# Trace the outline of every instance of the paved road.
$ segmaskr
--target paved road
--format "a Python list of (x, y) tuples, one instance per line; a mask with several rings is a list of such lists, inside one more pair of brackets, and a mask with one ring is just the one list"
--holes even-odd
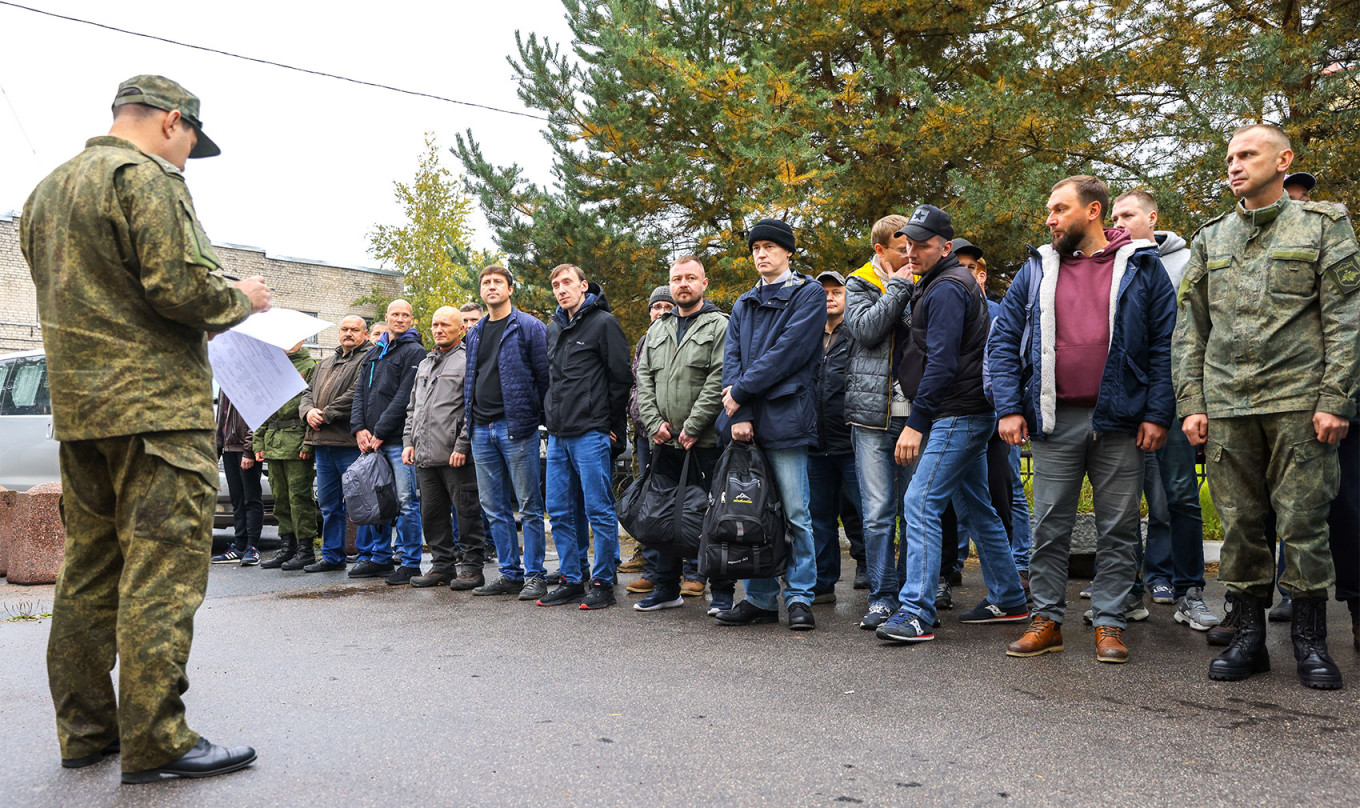
[[(839, 605), (816, 608), (818, 630), (796, 635), (782, 626), (718, 628), (698, 605), (647, 615), (625, 607), (590, 613), (436, 590), (401, 589), (329, 576), (216, 566), (198, 620), (187, 701), (193, 725), (214, 741), (256, 745), (260, 761), (247, 772), (203, 781), (120, 788), (115, 760), (73, 773), (60, 769), (42, 662), (48, 622), (0, 623), (0, 794), (4, 805), (468, 805), (472, 806), (871, 805), (1345, 805), (1360, 792), (1360, 665), (1349, 645), (1349, 618), (1333, 603), (1333, 649), (1348, 679), (1348, 689), (1324, 694), (1297, 685), (1285, 626), (1269, 631), (1276, 671), (1240, 684), (1211, 683), (1203, 673), (1212, 653), (1201, 636), (1171, 622), (1171, 607), (1153, 606), (1153, 618), (1128, 632), (1134, 660), (1122, 667), (1095, 663), (1093, 631), (1071, 619), (1064, 653), (1030, 660), (1006, 659), (1002, 646), (1021, 632), (1018, 626), (962, 626), (947, 612), (937, 641), (916, 647), (885, 646), (854, 626), (865, 605), (864, 593), (841, 587)], [(967, 605), (984, 594), (975, 570), (957, 599)], [(0, 600), (12, 604), (17, 588), (0, 584)], [(23, 596), (51, 599), (38, 588)]]

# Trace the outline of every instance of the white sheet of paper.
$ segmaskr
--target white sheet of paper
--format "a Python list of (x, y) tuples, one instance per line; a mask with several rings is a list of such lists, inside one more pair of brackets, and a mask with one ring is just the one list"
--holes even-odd
[(287, 401), (306, 388), (306, 383), (283, 349), (233, 329), (218, 335), (209, 342), (209, 357), (215, 378), (251, 429), (255, 430)]
[(277, 308), (272, 308), (266, 311), (253, 314), (231, 330), (276, 346), (286, 351), (295, 345), (331, 326), (331, 323), (296, 310)]

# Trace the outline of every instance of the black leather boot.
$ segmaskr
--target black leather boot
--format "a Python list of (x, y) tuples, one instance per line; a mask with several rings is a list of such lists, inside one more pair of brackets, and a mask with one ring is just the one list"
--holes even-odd
[(297, 540), (292, 534), (287, 535), (280, 535), (280, 546), (273, 556), (262, 562), (259, 566), (264, 569), (278, 569), (297, 552)]
[(1238, 592), (1233, 596), (1238, 617), (1236, 630), (1226, 650), (1211, 662), (1209, 668), (1209, 679), (1223, 681), (1243, 681), (1254, 674), (1270, 671), (1269, 657), (1265, 645), (1265, 603), (1260, 599)]
[(1291, 634), (1299, 678), (1305, 686), (1317, 689), (1338, 689), (1342, 687), (1342, 676), (1338, 667), (1329, 656), (1326, 644), (1327, 629), (1326, 618), (1326, 598), (1295, 598)]
[(295, 552), (292, 557), (284, 562), (281, 568), (286, 571), (293, 571), (300, 570), (315, 561), (314, 540), (298, 540), (296, 544)]

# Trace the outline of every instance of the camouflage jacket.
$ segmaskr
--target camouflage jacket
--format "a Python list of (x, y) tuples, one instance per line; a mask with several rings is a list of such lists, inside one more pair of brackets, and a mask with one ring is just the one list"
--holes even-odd
[(65, 442), (149, 432), (187, 429), (211, 431), (215, 426), (205, 332), (226, 330), (251, 314), (250, 300), (216, 273), (220, 264), (199, 224), (182, 174), (165, 160), (145, 154), (125, 140), (106, 136), (89, 140), (84, 151), (48, 175), (27, 199), (21, 221), (20, 242), (35, 284), (52, 397), (54, 437)]
[(1174, 372), (1179, 416), (1203, 413), (1215, 418), (1297, 411), (1321, 411), (1352, 419), (1357, 411), (1351, 396), (1360, 375), (1360, 261), (1356, 239), (1346, 215), (1330, 204), (1294, 202), (1283, 196), (1275, 204), (1250, 212), (1239, 202), (1235, 210), (1210, 221), (1192, 237), (1191, 254), (1179, 292), (1179, 316), (1173, 344)]
[[(264, 452), (264, 460), (298, 460), (303, 449), (307, 430), (306, 422), (299, 415), (299, 407), (306, 389), (285, 403), (252, 433), (251, 452)], [(302, 347), (287, 355), (309, 386), (313, 380), (317, 364), (306, 347)], [(306, 447), (309, 455), (311, 449)]]

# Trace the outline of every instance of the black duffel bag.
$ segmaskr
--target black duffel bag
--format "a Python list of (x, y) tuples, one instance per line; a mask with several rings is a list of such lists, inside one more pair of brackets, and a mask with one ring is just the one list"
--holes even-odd
[(618, 520), (625, 530), (646, 547), (678, 551), (684, 558), (693, 558), (699, 549), (699, 540), (709, 496), (698, 483), (691, 481), (692, 453), (686, 450), (678, 482), (656, 472), (657, 462), (650, 463), (642, 475), (629, 486), (619, 500), (617, 510)]

